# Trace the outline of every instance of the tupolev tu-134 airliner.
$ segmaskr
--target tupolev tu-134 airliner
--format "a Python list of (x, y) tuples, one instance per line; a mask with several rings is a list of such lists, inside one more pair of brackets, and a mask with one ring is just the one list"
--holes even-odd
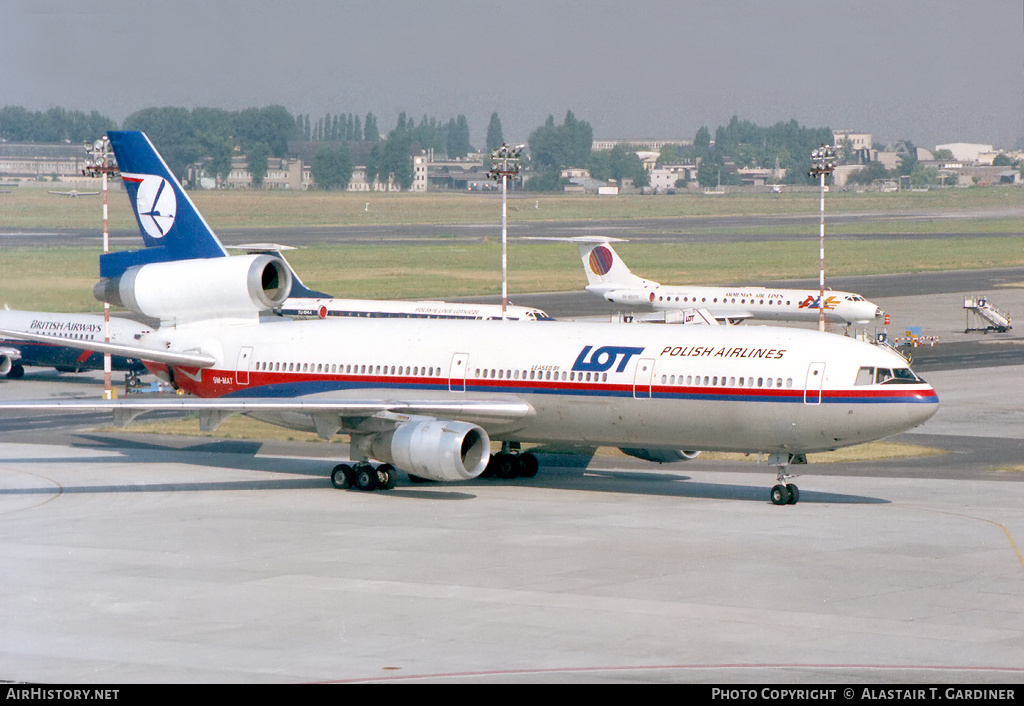
[(610, 243), (616, 239), (599, 236), (579, 236), (559, 239), (576, 243), (588, 281), (587, 291), (614, 303), (666, 312), (691, 309), (704, 309), (717, 319), (732, 323), (748, 320), (760, 320), (794, 322), (818, 322), (822, 306), (827, 322), (847, 325), (868, 323), (882, 317), (884, 313), (879, 307), (856, 293), (826, 290), (823, 298), (820, 291), (742, 286), (665, 285), (642, 278), (632, 273)]
[[(806, 454), (873, 441), (919, 425), (936, 413), (938, 395), (893, 350), (838, 335), (778, 327), (624, 326), (605, 323), (380, 319), (293, 320), (258, 316), (288, 299), (292, 272), (281, 260), (265, 254), (180, 260), (170, 250), (152, 249), (103, 255), (95, 295), (161, 322), (131, 345), (90, 343), (90, 347), (138, 358), (189, 396), (144, 400), (82, 400), (0, 403), (0, 410), (51, 408), (106, 410), (123, 424), (149, 409), (196, 410), (203, 430), (238, 412), (283, 427), (313, 431), (325, 439), (341, 432), (351, 438), (351, 463), (338, 464), (331, 473), (335, 487), (393, 488), (398, 468), (418, 480), (453, 481), (475, 479), (489, 465), (491, 441), (504, 442), (512, 451), (529, 442), (611, 446), (651, 461), (685, 460), (704, 450), (767, 454), (778, 475), (769, 497), (776, 504), (794, 504), (800, 496), (787, 467), (806, 462)], [(145, 173), (125, 177), (126, 188), (140, 219), (150, 218), (165, 230), (195, 208), (160, 159)], [(109, 133), (120, 164), (124, 150), (142, 149), (149, 142), (138, 132)], [(528, 453), (502, 455), (529, 476), (537, 470), (537, 458)]]

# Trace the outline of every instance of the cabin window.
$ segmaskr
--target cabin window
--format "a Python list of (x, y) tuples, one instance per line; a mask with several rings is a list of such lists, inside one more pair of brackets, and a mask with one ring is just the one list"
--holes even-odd
[(763, 378), (758, 378), (757, 381), (757, 387), (763, 387)]
[(787, 378), (786, 381), (786, 387), (788, 388), (792, 388), (793, 386), (793, 379), (791, 378)]
[(730, 377), (729, 382), (729, 386), (735, 386), (735, 377)]

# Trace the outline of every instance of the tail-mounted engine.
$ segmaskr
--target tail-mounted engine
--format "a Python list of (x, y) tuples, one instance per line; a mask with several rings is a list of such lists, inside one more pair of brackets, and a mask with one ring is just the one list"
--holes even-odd
[(180, 323), (208, 319), (257, 317), (259, 312), (280, 306), (288, 298), (292, 283), (292, 272), (282, 260), (265, 254), (243, 256), (185, 260), (147, 264), (129, 268), (119, 276), (102, 280), (94, 286), (94, 296), (99, 300), (124, 307), (138, 314), (168, 322)]
[(408, 473), (435, 481), (459, 481), (472, 479), (480, 475), (486, 468), (490, 455), (490, 440), (485, 430), (473, 424), (455, 421), (431, 419), (422, 421), (408, 421), (388, 432), (376, 434), (368, 438), (365, 446), (360, 447), (368, 456), (391, 464)]
[(690, 460), (694, 459), (701, 454), (699, 450), (695, 451), (668, 449), (624, 448), (619, 448), (624, 454), (644, 460), (659, 463), (665, 463)]

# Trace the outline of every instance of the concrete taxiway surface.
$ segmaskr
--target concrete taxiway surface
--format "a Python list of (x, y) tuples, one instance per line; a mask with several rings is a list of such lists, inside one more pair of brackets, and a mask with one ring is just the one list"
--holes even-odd
[[(327, 472), (348, 450), (343, 444), (266, 443), (96, 432), (94, 419), (38, 417), (0, 421), (0, 679), (51, 683), (440, 681), (445, 682), (1017, 682), (1024, 677), (1024, 405), (1024, 365), (934, 369), (927, 376), (942, 400), (935, 418), (895, 440), (934, 447), (939, 455), (806, 466), (798, 506), (775, 507), (767, 499), (775, 472), (746, 460), (704, 460), (660, 466), (618, 456), (547, 456), (537, 479), (415, 486), (403, 478), (391, 493), (332, 490)], [(1018, 335), (957, 334), (963, 313), (917, 296), (887, 298), (886, 309), (976, 347), (1021, 345)], [(36, 374), (0, 383), (5, 398), (98, 393), (98, 378)]]

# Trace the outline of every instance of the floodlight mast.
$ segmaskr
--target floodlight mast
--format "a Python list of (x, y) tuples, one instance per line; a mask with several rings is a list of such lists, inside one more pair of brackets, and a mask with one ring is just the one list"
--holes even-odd
[(836, 164), (836, 152), (833, 146), (822, 145), (817, 149), (813, 150), (811, 154), (811, 167), (809, 175), (820, 177), (820, 225), (819, 232), (820, 250), (819, 293), (819, 331), (825, 332), (825, 313), (824, 280), (825, 274), (824, 253), (825, 213), (824, 208), (826, 187), (825, 182), (826, 175), (830, 175), (834, 172)]
[[(110, 145), (109, 138), (105, 135), (94, 141), (85, 141), (84, 148), (90, 158), (86, 160), (82, 173), (87, 176), (102, 176), (102, 187), (103, 249), (104, 254), (109, 253), (108, 202), (108, 175), (116, 175), (118, 170)], [(111, 376), (112, 366), (110, 353), (104, 353), (104, 400), (113, 398)], [(106, 343), (110, 344), (110, 306), (108, 302), (104, 302), (104, 339)]]
[(510, 147), (504, 142), (501, 147), (493, 149), (491, 155), (491, 166), (488, 173), (491, 178), (501, 181), (502, 185), (502, 320), (506, 320), (507, 302), (507, 178), (518, 176), (520, 169), (520, 157), (525, 145)]

